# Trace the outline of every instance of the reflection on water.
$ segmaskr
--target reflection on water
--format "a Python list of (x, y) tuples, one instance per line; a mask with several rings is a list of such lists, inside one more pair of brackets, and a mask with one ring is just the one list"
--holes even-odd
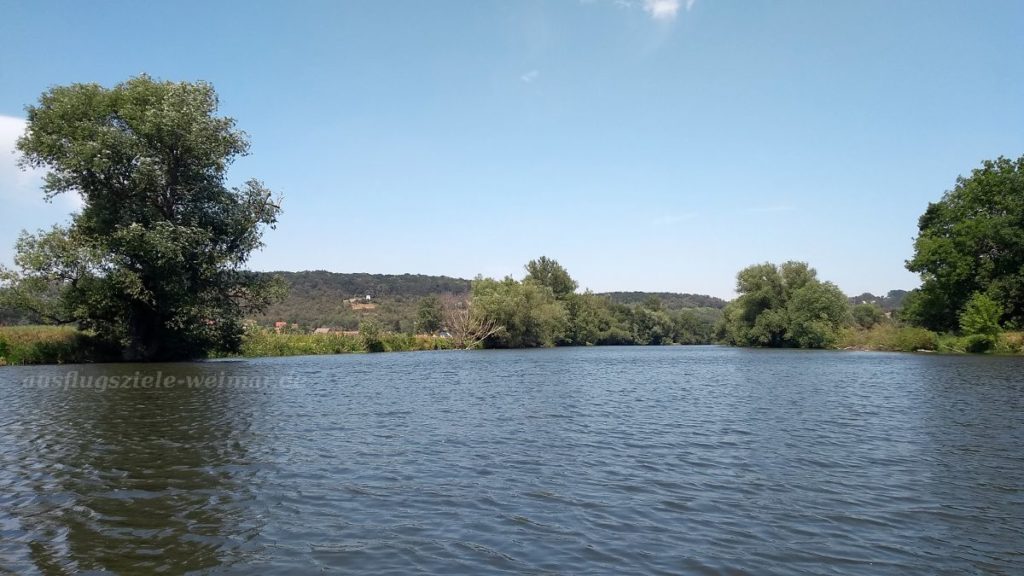
[(75, 366), (79, 379), (159, 373), (177, 383), (167, 388), (23, 385), (29, 379), (67, 379), (66, 367), (3, 368), (0, 378), (0, 573), (300, 573), (339, 569), (362, 572), (474, 574), (485, 572), (821, 574), (1020, 573), (1024, 549), (1024, 361), (1017, 359), (672, 347), (369, 355), (146, 366)]
[[(2, 485), (3, 557), (19, 573), (27, 563), (46, 573), (104, 570), (120, 573), (165, 571), (177, 573), (214, 567), (231, 562), (259, 530), (259, 517), (248, 505), (253, 501), (251, 479), (255, 469), (246, 451), (253, 441), (251, 417), (262, 396), (235, 390), (196, 390), (185, 393), (136, 388), (111, 390), (22, 387), (6, 381), (2, 414), (4, 438)], [(83, 381), (96, 377), (165, 370), (181, 376), (200, 375), (218, 368), (212, 364), (148, 367), (110, 366), (74, 367)]]

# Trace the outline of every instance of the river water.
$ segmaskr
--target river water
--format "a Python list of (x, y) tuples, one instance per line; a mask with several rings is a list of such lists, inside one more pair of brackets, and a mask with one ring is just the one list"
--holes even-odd
[(1024, 574), (1024, 358), (748, 350), (712, 347), (606, 348), (516, 351), (434, 352), (287, 358), (181, 364), (0, 368), (0, 573), (61, 574), (69, 572), (295, 574), (322, 572), (468, 574), (497, 573), (646, 574)]

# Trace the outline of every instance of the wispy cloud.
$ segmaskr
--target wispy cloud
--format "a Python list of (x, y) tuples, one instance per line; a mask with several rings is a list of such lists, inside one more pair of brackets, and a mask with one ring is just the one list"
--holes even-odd
[(671, 21), (676, 18), (680, 8), (680, 0), (644, 0), (643, 8), (655, 21)]
[[(15, 147), (18, 138), (25, 134), (26, 122), (22, 118), (0, 115), (0, 202), (5, 204), (30, 205), (43, 203), (43, 196), (40, 188), (44, 171), (35, 169), (22, 170), (18, 165)], [(76, 194), (62, 194), (53, 202), (68, 210), (78, 210), (82, 205), (81, 198)]]
[(24, 133), (26, 124), (23, 119), (7, 116), (0, 116), (0, 196), (5, 200), (12, 199), (15, 192), (31, 185), (33, 181), (39, 178), (41, 174), (21, 170), (17, 165), (17, 158), (15, 152), (15, 145), (18, 138)]
[(539, 70), (533, 69), (521, 75), (520, 78), (521, 81), (528, 84), (532, 83), (538, 79), (540, 75)]
[[(696, 3), (696, 0), (612, 0), (613, 4), (621, 8), (632, 9), (639, 7), (651, 17), (655, 21), (668, 23), (675, 20), (681, 10), (690, 11)], [(594, 0), (580, 0), (580, 4), (590, 4)]]

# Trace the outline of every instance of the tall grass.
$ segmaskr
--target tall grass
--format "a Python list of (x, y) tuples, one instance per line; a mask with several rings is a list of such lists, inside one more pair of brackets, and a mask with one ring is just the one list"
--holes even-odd
[(939, 349), (939, 336), (935, 333), (922, 328), (884, 324), (880, 324), (868, 329), (864, 329), (848, 327), (841, 331), (837, 347), (865, 350), (910, 352), (921, 351), (935, 351)]
[[(340, 354), (344, 353), (383, 352), (450, 349), (451, 345), (449, 339), (418, 335), (398, 334), (382, 332), (371, 335), (278, 333), (270, 330), (254, 328), (245, 333), (239, 355), (249, 357)], [(90, 335), (70, 327), (39, 326), (0, 327), (0, 366), (11, 365), (83, 363), (116, 360), (117, 353), (102, 346)]]
[(369, 335), (360, 335), (336, 333), (320, 334), (294, 333), (280, 333), (260, 328), (250, 328), (244, 335), (240, 352), (240, 356), (251, 357), (337, 354), (376, 351), (384, 352), (447, 349), (451, 347), (448, 339), (404, 334), (384, 333)]
[(953, 354), (989, 352), (999, 354), (1024, 354), (1024, 332), (1004, 332), (996, 336), (959, 336), (952, 334), (938, 334), (922, 328), (881, 324), (866, 330), (858, 328), (845, 328), (841, 333), (838, 348), (844, 348), (866, 350), (910, 352), (919, 351), (934, 351)]
[(0, 328), (0, 365), (56, 364), (92, 362), (111, 359), (111, 351), (102, 349), (94, 339), (87, 334), (70, 327), (42, 326), (13, 326)]

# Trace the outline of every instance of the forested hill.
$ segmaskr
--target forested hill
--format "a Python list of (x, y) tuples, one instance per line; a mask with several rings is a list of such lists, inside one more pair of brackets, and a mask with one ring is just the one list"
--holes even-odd
[(290, 285), (289, 298), (308, 299), (326, 296), (336, 299), (363, 298), (368, 295), (375, 299), (396, 297), (401, 298), (416, 298), (434, 294), (451, 293), (460, 294), (469, 292), (470, 281), (458, 278), (417, 274), (400, 274), (338, 273), (319, 270), (296, 272), (269, 272), (268, 274), (280, 276)]
[(608, 297), (612, 302), (629, 305), (642, 304), (656, 298), (662, 307), (669, 309), (702, 308), (711, 308), (722, 309), (728, 303), (724, 300), (713, 296), (696, 294), (663, 292), (610, 292), (599, 294)]
[[(390, 330), (410, 324), (415, 317), (417, 304), (422, 297), (437, 294), (467, 294), (470, 289), (470, 280), (458, 278), (417, 274), (400, 274), (339, 273), (324, 271), (305, 271), (301, 272), (269, 272), (265, 274), (281, 276), (289, 286), (285, 300), (275, 304), (254, 319), (262, 325), (271, 325), (278, 320), (298, 324), (304, 328), (327, 326), (354, 330), (363, 318), (372, 317)], [(650, 304), (656, 297), (660, 307), (670, 310), (689, 308), (722, 308), (726, 304), (723, 300), (709, 296), (688, 294), (635, 292), (615, 292), (603, 294), (615, 303), (629, 305)]]

